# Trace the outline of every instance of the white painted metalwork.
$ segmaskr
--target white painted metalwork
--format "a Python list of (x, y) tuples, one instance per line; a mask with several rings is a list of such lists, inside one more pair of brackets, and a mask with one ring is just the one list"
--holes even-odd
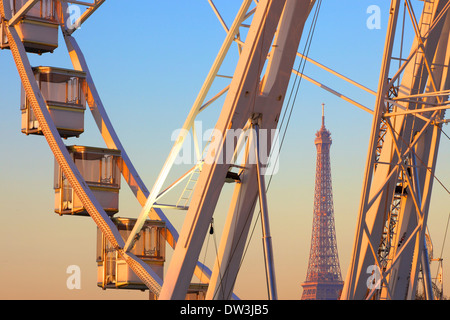
[[(103, 105), (84, 57), (72, 34), (106, 1), (34, 0), (20, 1), (20, 9), (10, 7), (11, 1), (0, 0), (1, 25), (0, 48), (11, 50), (29, 104), (58, 165), (83, 206), (117, 254), (154, 295), (162, 299), (184, 299), (189, 293), (190, 280), (194, 274), (204, 281), (201, 290), (207, 285), (206, 299), (237, 299), (233, 292), (250, 225), (258, 198), (262, 214), (270, 298), (277, 299), (277, 293), (263, 171), (265, 163), (260, 158), (259, 148), (262, 130), (276, 130), (291, 72), (310, 81), (373, 115), (373, 122), (352, 258), (341, 299), (412, 299), (415, 293), (419, 269), (427, 267), (427, 255), (424, 247), (428, 212), (442, 124), (448, 122), (443, 113), (448, 107), (449, 80), (448, 71), (450, 52), (448, 48), (450, 21), (448, 0), (428, 0), (423, 3), (424, 8), (420, 22), (416, 20), (410, 0), (404, 0), (416, 35), (412, 50), (396, 72), (392, 74), (393, 49), (401, 0), (392, 0), (384, 52), (374, 110), (354, 101), (293, 69), (293, 64), (297, 55), (310, 62), (372, 94), (376, 93), (297, 52), (304, 26), (316, 0), (243, 0), (232, 24), (227, 25), (212, 0), (208, 0), (226, 33), (225, 39), (150, 193), (139, 176), (117, 135)], [(124, 239), (85, 180), (68, 152), (37, 83), (27, 53), (46, 53), (57, 49), (60, 26), (74, 70), (82, 73), (86, 80), (85, 97), (107, 148), (119, 151), (122, 159), (121, 173), (142, 207), (141, 211), (128, 238)], [(204, 161), (200, 147), (194, 144), (199, 163), (163, 191), (163, 187), (189, 132), (197, 139), (196, 118), (203, 110), (224, 95), (224, 101), (215, 129), (221, 135), (207, 146), (215, 151), (212, 161)], [(148, 219), (162, 221), (167, 231), (165, 240), (174, 250), (165, 279), (132, 252), (138, 237)], [(199, 261), (199, 255), (224, 183), (232, 181), (235, 185), (215, 264), (212, 271)], [(239, 61), (230, 83), (205, 102), (219, 71), (233, 43), (238, 43)], [(176, 204), (163, 204), (158, 201), (177, 185), (190, 179), (194, 173), (199, 174), (194, 185), (185, 188), (188, 193)], [(184, 223), (179, 234), (161, 208), (174, 208), (186, 210)], [(45, 5), (49, 12), (47, 21), (41, 21), (35, 26), (27, 24), (27, 16), (32, 14), (36, 5)], [(374, 265), (381, 269), (380, 288), (367, 288), (366, 269)], [(68, 10), (70, 3), (87, 7), (74, 23), (70, 22)], [(393, 202), (397, 205), (398, 219), (386, 220), (384, 203), (394, 207)], [(377, 251), (380, 239), (386, 240), (383, 248), (387, 258), (381, 263)], [(385, 235), (385, 223), (392, 223), (393, 234)], [(274, 142), (268, 136), (267, 151), (274, 149)], [(245, 155), (240, 164), (235, 163), (242, 149)], [(236, 142), (229, 132), (242, 132)], [(246, 38), (242, 40), (240, 30), (248, 27)], [(392, 87), (397, 95), (387, 97)], [(428, 280), (427, 296), (432, 297)], [(397, 187), (408, 192), (395, 193)], [(258, 133), (248, 135), (256, 128)], [(251, 17), (251, 23), (244, 23)]]
[[(422, 270), (427, 270), (427, 259), (423, 259), (425, 233), (439, 142), (441, 122), (446, 105), (447, 95), (441, 95), (449, 88), (448, 66), (450, 53), (447, 46), (450, 28), (449, 1), (424, 1), (422, 17), (418, 23), (409, 0), (405, 1), (416, 36), (409, 56), (392, 77), (391, 65), (395, 32), (397, 28), (401, 0), (392, 0), (390, 17), (374, 115), (368, 156), (352, 258), (345, 282), (341, 299), (414, 299), (417, 285), (417, 275), (423, 260)], [(390, 228), (391, 238), (388, 260), (383, 265), (377, 253), (385, 222), (386, 203), (390, 204), (393, 200), (394, 191), (399, 182), (403, 190), (397, 220)], [(378, 267), (380, 275), (373, 285), (368, 287), (367, 278), (372, 275), (366, 273), (372, 266)], [(387, 129), (381, 147), (378, 144), (383, 122)], [(389, 99), (387, 94), (391, 87), (397, 88), (397, 97)], [(389, 103), (396, 102), (389, 111)], [(397, 180), (400, 174), (404, 182)], [(400, 80), (401, 85), (394, 84)]]

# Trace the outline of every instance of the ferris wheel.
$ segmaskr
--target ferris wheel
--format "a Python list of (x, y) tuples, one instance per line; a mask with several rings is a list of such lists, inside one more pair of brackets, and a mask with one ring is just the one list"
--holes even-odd
[[(297, 52), (307, 19), (315, 19), (322, 2), (313, 0), (297, 1), (243, 0), (230, 27), (222, 18), (213, 1), (209, 1), (226, 33), (226, 37), (151, 191), (145, 186), (114, 129), (94, 83), (84, 56), (74, 36), (77, 30), (105, 1), (14, 0), (1, 2), (0, 48), (11, 50), (22, 84), (22, 133), (44, 136), (55, 158), (55, 212), (61, 215), (90, 216), (98, 227), (98, 285), (104, 288), (146, 288), (158, 299), (184, 299), (190, 294), (208, 299), (238, 299), (233, 291), (255, 207), (259, 202), (264, 236), (264, 251), (270, 298), (278, 299), (267, 205), (265, 176), (269, 175), (277, 156), (276, 137), (266, 134), (277, 131), (288, 85), (292, 74), (302, 77), (338, 96), (344, 96), (293, 69), (295, 59), (318, 63)], [(419, 270), (424, 265), (425, 232), (442, 124), (448, 122), (443, 115), (447, 108), (449, 52), (447, 46), (450, 28), (449, 1), (425, 1), (421, 18), (417, 19), (410, 1), (391, 0), (389, 24), (374, 110), (346, 98), (348, 102), (374, 115), (353, 253), (342, 297), (346, 299), (384, 299), (413, 298)], [(211, 269), (199, 261), (199, 257), (206, 234), (211, 228), (216, 205), (224, 183), (235, 185), (216, 261)], [(27, 54), (44, 54), (57, 50), (60, 27), (74, 69), (51, 66), (32, 66)], [(416, 36), (408, 57), (394, 57), (394, 44), (398, 37), (401, 3), (409, 14)], [(198, 144), (196, 122), (201, 113), (220, 99), (224, 103), (207, 146), (202, 150)], [(88, 146), (66, 145), (65, 141), (83, 134), (86, 103), (90, 109), (107, 148)], [(189, 133), (193, 135), (197, 161), (193, 167), (167, 186), (168, 176)], [(126, 181), (142, 208), (138, 219), (116, 218), (121, 177)], [(237, 44), (239, 58), (234, 72), (230, 77), (219, 73), (233, 43)], [(164, 212), (166, 210), (186, 210), (183, 226), (178, 232)], [(375, 286), (368, 288), (366, 278), (361, 276), (370, 265), (376, 265), (380, 271)], [(164, 196), (180, 184), (185, 186), (176, 203), (162, 203)], [(166, 275), (162, 273), (166, 242), (175, 250)], [(86, 7), (73, 21), (70, 15), (70, 4)], [(227, 78), (230, 82), (215, 92), (214, 80)], [(204, 281), (203, 286), (193, 287), (190, 282), (193, 274)], [(275, 156), (262, 159), (260, 149), (263, 145)], [(398, 70), (391, 61), (401, 61)], [(431, 298), (431, 283), (426, 283)]]

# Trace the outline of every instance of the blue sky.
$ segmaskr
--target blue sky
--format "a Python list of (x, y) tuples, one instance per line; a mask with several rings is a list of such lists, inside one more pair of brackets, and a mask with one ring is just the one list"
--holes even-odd
[[(224, 39), (225, 33), (206, 0), (196, 1), (132, 1), (106, 1), (74, 35), (84, 53), (100, 95), (115, 129), (145, 184), (150, 189), (172, 146), (171, 136), (173, 131), (181, 127)], [(59, 217), (53, 213), (53, 157), (43, 137), (26, 136), (20, 132), (20, 81), (10, 52), (4, 49), (0, 54), (0, 105), (3, 113), (0, 119), (1, 147), (0, 213), (2, 220), (0, 231), (4, 254), (0, 259), (0, 298), (104, 299), (125, 298), (147, 299), (147, 293), (124, 291), (104, 291), (96, 287), (96, 266), (95, 259), (96, 227), (91, 219), (76, 217)], [(272, 180), (268, 197), (280, 299), (299, 299), (302, 291), (300, 284), (305, 279), (311, 233), (315, 166), (314, 136), (321, 124), (321, 103), (326, 104), (326, 125), (332, 134), (331, 158), (337, 238), (342, 275), (346, 274), (352, 246), (371, 125), (371, 115), (303, 80), (297, 98), (280, 159), (280, 170)], [(389, 2), (378, 0), (347, 0), (343, 1), (323, 1), (309, 56), (313, 59), (376, 91), (385, 35)], [(260, 235), (255, 234), (247, 261), (260, 261), (261, 269), (245, 261), (236, 288), (236, 294), (248, 299), (266, 298), (264, 273)], [(448, 194), (435, 182), (430, 214), (430, 229), (437, 256), (440, 252), (448, 210)], [(373, 109), (374, 97), (307, 63), (305, 74)], [(62, 40), (53, 54), (29, 55), (32, 65), (72, 66)], [(86, 131), (80, 138), (67, 140), (67, 144), (105, 146), (88, 111), (86, 115)], [(140, 207), (124, 182), (121, 191), (119, 216), (138, 217)], [(443, 136), (436, 175), (448, 188), (450, 179), (450, 170), (443, 166), (450, 157), (450, 142)], [(82, 290), (68, 290), (66, 286), (66, 268), (70, 265), (79, 265), (82, 273)], [(229, 26), (241, 1), (217, 0), (216, 5)], [(366, 11), (369, 5), (378, 5), (381, 10), (381, 29), (367, 29), (366, 22), (370, 15)], [(228, 206), (227, 197), (232, 189), (225, 188), (214, 221), (223, 222)], [(215, 123), (220, 105), (204, 113), (205, 128)], [(167, 213), (174, 225), (182, 225), (182, 213)], [(448, 257), (448, 243), (444, 258)], [(298, 51), (303, 50), (303, 41)]]

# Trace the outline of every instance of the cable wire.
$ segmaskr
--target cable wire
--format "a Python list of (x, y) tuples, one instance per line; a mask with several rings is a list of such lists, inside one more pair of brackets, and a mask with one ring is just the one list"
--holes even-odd
[[(300, 75), (300, 80), (299, 80), (294, 93), (294, 88), (297, 82), (297, 77), (295, 78), (294, 83), (291, 90), (285, 111), (283, 115), (280, 127), (282, 127), (288, 109), (290, 109), (285, 128), (283, 134), (279, 149), (281, 151), (287, 131), (291, 118), (295, 102), (301, 82), (302, 77)], [(312, 40), (317, 22), (320, 9), (322, 1), (320, 0), (317, 3), (316, 10), (313, 17), (305, 46), (303, 52), (303, 57), (308, 57), (309, 51), (311, 46)], [(257, 224), (262, 211), (259, 211), (254, 224), (248, 241), (242, 257), (241, 262), (238, 268), (238, 272), (242, 266), (245, 257), (247, 252), (255, 230)], [(301, 58), (297, 71), (302, 70), (299, 74), (303, 74), (303, 71), (305, 67), (306, 61), (304, 58)], [(266, 193), (268, 192), (273, 176), (271, 175), (268, 182), (266, 189)], [(275, 165), (278, 159), (280, 152), (278, 152), (275, 161)], [(272, 156), (273, 148), (270, 153)], [(294, 97), (292, 103), (291, 102), (292, 97)]]

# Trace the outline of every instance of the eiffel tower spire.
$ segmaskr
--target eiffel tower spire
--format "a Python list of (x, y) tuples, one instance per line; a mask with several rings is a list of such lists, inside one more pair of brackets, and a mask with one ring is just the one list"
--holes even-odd
[(325, 128), (325, 122), (324, 107), (324, 103), (322, 103), (322, 127)]
[(325, 125), (324, 104), (322, 104), (322, 125), (320, 129), (316, 134), (315, 143), (317, 151), (316, 168), (313, 223), (310, 252), (306, 280), (302, 285), (303, 289), (302, 300), (334, 300), (338, 299), (343, 286), (338, 255), (335, 229), (333, 203), (330, 159), (331, 133), (326, 129)]

